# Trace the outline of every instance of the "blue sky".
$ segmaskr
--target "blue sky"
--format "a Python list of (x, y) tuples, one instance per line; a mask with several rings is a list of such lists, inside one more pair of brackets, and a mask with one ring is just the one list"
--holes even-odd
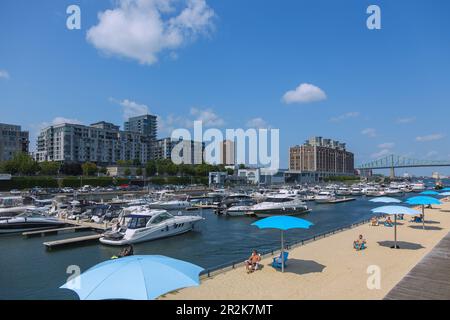
[[(161, 0), (142, 0), (138, 11), (119, 5), (121, 1), (44, 0), (40, 1), (4, 0), (0, 5), (0, 122), (19, 124), (30, 131), (33, 138), (42, 126), (66, 119), (87, 124), (100, 120), (123, 124), (124, 114), (133, 114), (147, 109), (161, 118), (161, 136), (168, 136), (171, 129), (186, 125), (186, 120), (205, 119), (211, 127), (228, 128), (245, 128), (249, 125), (280, 128), (280, 153), (282, 167), (287, 167), (288, 149), (290, 145), (300, 144), (311, 135), (319, 135), (344, 141), (355, 154), (357, 163), (365, 162), (383, 155), (393, 153), (420, 159), (450, 159), (449, 127), (450, 111), (448, 100), (450, 92), (450, 4), (447, 0), (384, 1), (346, 0), (282, 1), (226, 0), (170, 0), (171, 10)], [(314, 94), (323, 94), (318, 99), (285, 101), (282, 97), (302, 84), (310, 84)], [(382, 30), (368, 30), (366, 26), (366, 9), (372, 3), (381, 7)], [(66, 9), (71, 3), (81, 7), (81, 30), (67, 30), (66, 25)], [(142, 41), (118, 34), (132, 26)], [(110, 9), (112, 14), (123, 13), (122, 18), (102, 16), (100, 20), (98, 13)], [(147, 33), (149, 21), (162, 30)], [(430, 168), (413, 173), (431, 173)], [(440, 169), (442, 173), (450, 174), (450, 169)], [(194, 9), (181, 14), (186, 7)]]

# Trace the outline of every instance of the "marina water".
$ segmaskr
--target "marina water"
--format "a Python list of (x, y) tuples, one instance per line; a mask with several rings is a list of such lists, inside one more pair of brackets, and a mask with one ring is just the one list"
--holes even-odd
[[(21, 235), (0, 236), (0, 299), (77, 299), (77, 295), (68, 290), (59, 289), (67, 280), (70, 275), (66, 273), (68, 267), (72, 265), (79, 266), (82, 273), (96, 264), (109, 259), (120, 251), (120, 247), (111, 247), (95, 243), (80, 246), (68, 247), (51, 251), (45, 249), (43, 242), (89, 234), (89, 232), (80, 232), (38, 237), (26, 238)], [(251, 225), (257, 218), (218, 216), (210, 209), (199, 212), (206, 218), (196, 228), (196, 230), (182, 235), (134, 245), (134, 253), (148, 255), (159, 254), (191, 262), (206, 268), (214, 268), (226, 265), (233, 261), (244, 261), (254, 248), (260, 251), (277, 250), (280, 246), (280, 232), (275, 230), (261, 230)], [(286, 232), (287, 242), (298, 241), (372, 217), (370, 210), (377, 205), (369, 202), (367, 197), (358, 197), (356, 201), (332, 205), (308, 203), (313, 212), (299, 217), (309, 220), (315, 224), (310, 230), (293, 230)]]

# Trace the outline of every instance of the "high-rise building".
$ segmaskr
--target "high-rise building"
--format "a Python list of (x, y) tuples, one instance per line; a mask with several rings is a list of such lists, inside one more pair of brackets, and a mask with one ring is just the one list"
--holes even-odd
[(22, 131), (20, 126), (17, 125), (5, 124), (0, 123), (0, 161), (4, 161), (12, 159), (15, 153), (22, 152), (28, 153), (29, 149), (29, 131)]
[(121, 131), (117, 125), (102, 121), (89, 126), (65, 123), (51, 126), (42, 129), (37, 142), (36, 161), (56, 161), (76, 163), (93, 162), (103, 165), (114, 164), (119, 160), (137, 160), (142, 163), (145, 163), (151, 159), (153, 141), (150, 136), (137, 132), (125, 131)]
[(153, 148), (153, 159), (171, 159), (173, 162), (172, 156), (172, 152), (176, 147), (175, 151), (176, 155), (186, 164), (201, 164), (203, 159), (203, 155), (205, 144), (201, 142), (198, 142), (190, 140), (173, 140), (170, 138), (163, 138), (155, 141)]
[(236, 154), (235, 143), (232, 141), (228, 140), (224, 140), (221, 145), (220, 164), (227, 165), (235, 165), (236, 163)]
[(289, 174), (296, 175), (297, 180), (307, 180), (318, 181), (331, 176), (354, 175), (354, 154), (346, 150), (346, 144), (333, 140), (320, 137), (313, 137), (300, 146), (295, 146), (290, 148), (289, 159)]
[(157, 117), (153, 115), (143, 115), (141, 116), (131, 117), (124, 123), (124, 127), (125, 131), (135, 132), (149, 137), (154, 140), (156, 140), (157, 134)]

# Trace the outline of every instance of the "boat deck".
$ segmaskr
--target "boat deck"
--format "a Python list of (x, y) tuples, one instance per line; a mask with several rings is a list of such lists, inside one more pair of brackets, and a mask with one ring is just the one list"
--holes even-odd
[(415, 266), (386, 296), (385, 300), (450, 300), (450, 232), (442, 239), (438, 245)]

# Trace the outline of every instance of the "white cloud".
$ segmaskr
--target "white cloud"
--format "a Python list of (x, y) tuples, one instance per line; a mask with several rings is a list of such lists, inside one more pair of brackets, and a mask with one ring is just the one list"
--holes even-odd
[(144, 104), (140, 104), (134, 101), (128, 100), (129, 99), (125, 99), (123, 100), (118, 102), (123, 108), (123, 118), (126, 119), (137, 116), (149, 114), (149, 110), (148, 106)]
[(416, 137), (416, 141), (421, 142), (426, 142), (440, 140), (444, 138), (445, 136), (442, 134), (429, 134), (431, 135), (420, 136)]
[(9, 74), (6, 70), (1, 70), (0, 68), (0, 79), (6, 79), (6, 80), (10, 79), (10, 75)]
[(267, 122), (263, 119), (259, 117), (255, 118), (254, 118), (247, 121), (246, 125), (248, 128), (263, 129), (267, 129), (270, 127)]
[(208, 127), (222, 127), (225, 125), (225, 121), (220, 117), (211, 109), (205, 109), (191, 108), (190, 113), (190, 114), (195, 117), (195, 119), (191, 121), (201, 121), (203, 122), (203, 126)]
[(406, 124), (411, 123), (416, 121), (416, 117), (404, 117), (406, 118), (401, 118), (397, 120), (397, 123), (402, 124)]
[(360, 113), (358, 112), (347, 112), (349, 113), (342, 114), (342, 115), (331, 118), (330, 121), (334, 122), (338, 122), (346, 120), (351, 118), (355, 118), (360, 116)]
[(372, 154), (371, 157), (374, 158), (381, 158), (391, 154), (391, 150), (387, 149), (383, 149), (377, 152)]
[(215, 12), (207, 5), (206, 0), (118, 0), (115, 8), (98, 13), (98, 24), (90, 28), (87, 33), (87, 40), (99, 50), (104, 53), (137, 60), (141, 64), (151, 65), (158, 61), (158, 55), (165, 50), (169, 51), (171, 57), (177, 56), (173, 51), (195, 40), (200, 35), (206, 35), (214, 28), (213, 23)]
[(377, 136), (377, 133), (375, 129), (371, 128), (367, 128), (363, 130), (362, 129), (361, 134), (362, 134), (367, 136), (373, 138)]
[(284, 103), (289, 104), (297, 103), (301, 104), (315, 102), (327, 99), (327, 97), (324, 91), (318, 87), (311, 84), (305, 83), (301, 83), (296, 89), (288, 91), (283, 95), (282, 100)]
[(76, 119), (71, 118), (67, 118), (59, 116), (57, 117), (56, 117), (52, 120), (51, 124), (54, 125), (62, 124), (66, 123), (71, 124), (83, 124), (82, 122)]
[(378, 145), (378, 148), (383, 149), (391, 149), (395, 147), (395, 143), (391, 142), (388, 142)]

